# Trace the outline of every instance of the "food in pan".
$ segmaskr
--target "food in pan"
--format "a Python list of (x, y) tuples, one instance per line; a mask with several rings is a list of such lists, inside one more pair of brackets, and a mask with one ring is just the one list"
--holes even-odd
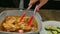
[(1, 23), (0, 27), (0, 31), (13, 32), (18, 32), (19, 30), (23, 30), (25, 32), (30, 32), (30, 31), (34, 32), (38, 30), (38, 26), (37, 22), (34, 17), (35, 16), (25, 16), (25, 14), (21, 15), (23, 16), (6, 16), (2, 23)]
[(59, 34), (60, 32), (60, 27), (52, 26), (45, 26), (45, 30), (49, 32), (50, 30), (50, 33), (55, 34)]

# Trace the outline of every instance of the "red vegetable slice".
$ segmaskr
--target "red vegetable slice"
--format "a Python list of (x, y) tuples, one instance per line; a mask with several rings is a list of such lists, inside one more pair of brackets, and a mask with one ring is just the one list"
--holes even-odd
[(22, 21), (25, 16), (25, 12), (23, 12), (20, 18), (20, 23)]
[(31, 16), (28, 20), (27, 22), (28, 26), (32, 26), (33, 25), (32, 21), (34, 17), (35, 16)]

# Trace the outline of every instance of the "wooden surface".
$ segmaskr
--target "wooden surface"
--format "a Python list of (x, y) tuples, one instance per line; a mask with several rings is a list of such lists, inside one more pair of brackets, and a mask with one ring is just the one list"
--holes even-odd
[[(42, 10), (44, 9), (40, 10), (39, 12), (41, 16), (43, 21), (53, 20), (60, 21), (60, 10)], [(18, 8), (0, 8), (0, 12), (4, 11), (5, 10), (18, 10)]]
[(40, 10), (39, 14), (40, 13), (41, 14), (43, 21), (52, 20), (60, 21), (60, 10)]

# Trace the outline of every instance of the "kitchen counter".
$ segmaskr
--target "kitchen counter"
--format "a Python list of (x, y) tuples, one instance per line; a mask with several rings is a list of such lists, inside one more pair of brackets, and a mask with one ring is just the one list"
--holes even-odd
[[(41, 9), (39, 12), (41, 16), (43, 21), (53, 20), (60, 21), (60, 10), (53, 10)], [(18, 10), (18, 8), (2, 8), (1, 6), (0, 11), (1, 12), (5, 10)]]

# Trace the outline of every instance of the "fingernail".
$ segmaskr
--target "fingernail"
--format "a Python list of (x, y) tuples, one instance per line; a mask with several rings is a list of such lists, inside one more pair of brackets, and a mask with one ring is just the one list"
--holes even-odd
[(23, 30), (19, 30), (19, 34), (23, 34)]

